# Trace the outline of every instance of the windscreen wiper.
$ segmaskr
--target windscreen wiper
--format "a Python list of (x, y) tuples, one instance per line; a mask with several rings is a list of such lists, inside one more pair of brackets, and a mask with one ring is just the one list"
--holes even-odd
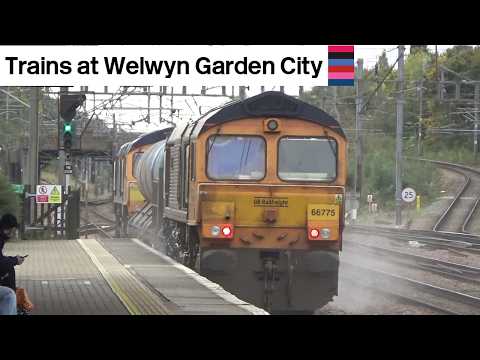
[(207, 151), (207, 160), (209, 155), (209, 154), (212, 148), (219, 133), (221, 129), (221, 128), (220, 126), (217, 130), (217, 132), (213, 135), (213, 139), (212, 142)]
[(336, 147), (331, 144), (336, 144), (335, 140), (332, 140), (328, 135), (327, 131), (324, 128), (324, 133), (329, 145), (331, 149), (333, 154), (334, 154), (335, 158), (337, 158), (337, 151)]

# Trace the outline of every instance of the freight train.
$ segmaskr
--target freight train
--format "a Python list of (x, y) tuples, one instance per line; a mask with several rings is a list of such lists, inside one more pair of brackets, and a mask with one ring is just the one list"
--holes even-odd
[(122, 231), (125, 235), (128, 231), (128, 220), (143, 207), (145, 200), (138, 188), (137, 181), (134, 171), (144, 153), (154, 144), (165, 139), (172, 130), (170, 128), (165, 130), (158, 130), (141, 136), (131, 142), (123, 144), (118, 151), (114, 159), (114, 188), (113, 195), (116, 223), (116, 227), (117, 237)]
[(124, 198), (127, 188), (120, 178), (132, 175), (145, 200), (143, 207), (130, 217), (127, 228), (157, 247), (162, 246), (166, 253), (242, 299), (271, 312), (312, 312), (332, 300), (338, 290), (339, 252), (342, 248), (342, 231), (344, 227), (347, 139), (339, 123), (330, 115), (316, 107), (279, 92), (266, 92), (245, 100), (233, 102), (212, 110), (195, 121), (186, 122), (145, 136), (121, 149), (115, 161), (115, 171), (121, 171), (139, 147), (138, 143), (149, 144), (135, 165), (131, 162), (123, 173), (116, 174), (117, 216), (122, 215), (120, 208), (129, 209), (128, 200)]

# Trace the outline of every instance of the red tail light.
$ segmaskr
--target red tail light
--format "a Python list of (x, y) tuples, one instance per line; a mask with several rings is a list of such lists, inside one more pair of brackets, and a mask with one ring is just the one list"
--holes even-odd
[(232, 227), (229, 225), (223, 225), (221, 230), (223, 235), (226, 237), (232, 237), (233, 233)]
[(311, 229), (310, 232), (310, 236), (313, 238), (317, 238), (319, 235), (319, 230), (315, 229)]

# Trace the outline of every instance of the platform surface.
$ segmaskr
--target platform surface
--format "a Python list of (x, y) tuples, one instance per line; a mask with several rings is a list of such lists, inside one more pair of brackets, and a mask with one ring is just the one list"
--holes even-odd
[(89, 239), (65, 240), (27, 240), (8, 242), (5, 247), (4, 253), (8, 255), (29, 255), (23, 264), (16, 267), (17, 286), (26, 288), (35, 307), (31, 315), (171, 315), (208, 314), (236, 315), (267, 314), (263, 311), (237, 298), (191, 270), (135, 239), (120, 239), (96, 238), (90, 234)]
[(11, 255), (29, 255), (21, 266), (16, 266), (17, 286), (26, 288), (29, 295), (36, 307), (31, 314), (46, 315), (61, 315), (65, 314), (72, 315), (88, 314), (95, 315), (129, 315), (128, 311), (111, 289), (95, 265), (76, 240), (30, 240), (26, 241), (8, 242), (5, 247), (4, 253)]
[(245, 302), (222, 289), (219, 285), (213, 283), (186, 267), (177, 263), (160, 252), (136, 239), (114, 239), (102, 238), (100, 241), (104, 247), (140, 278), (142, 279), (166, 299), (171, 306), (175, 314), (204, 314), (213, 315), (217, 314), (238, 315), (259, 315), (266, 314), (265, 311)]

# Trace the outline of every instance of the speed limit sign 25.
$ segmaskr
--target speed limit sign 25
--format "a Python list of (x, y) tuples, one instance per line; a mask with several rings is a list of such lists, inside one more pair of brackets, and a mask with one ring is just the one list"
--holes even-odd
[(402, 200), (406, 202), (411, 202), (415, 201), (416, 197), (416, 193), (414, 189), (410, 188), (404, 188), (402, 192)]

